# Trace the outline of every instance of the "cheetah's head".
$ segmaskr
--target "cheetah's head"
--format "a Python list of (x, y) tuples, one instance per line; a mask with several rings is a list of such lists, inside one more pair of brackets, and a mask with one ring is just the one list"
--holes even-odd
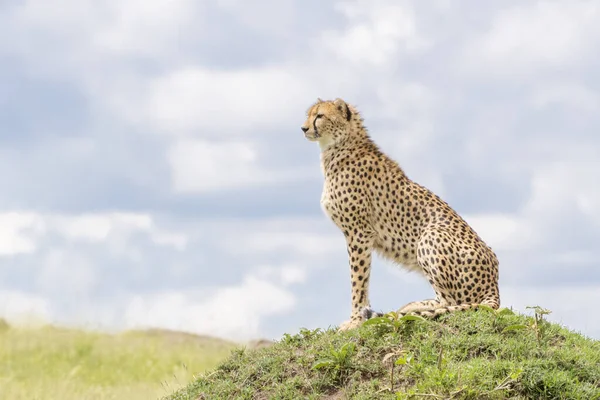
[(338, 98), (334, 101), (324, 101), (320, 99), (307, 110), (307, 118), (301, 128), (306, 138), (310, 141), (318, 141), (322, 148), (327, 148), (334, 144), (348, 135), (351, 126), (350, 123), (356, 111), (343, 100)]

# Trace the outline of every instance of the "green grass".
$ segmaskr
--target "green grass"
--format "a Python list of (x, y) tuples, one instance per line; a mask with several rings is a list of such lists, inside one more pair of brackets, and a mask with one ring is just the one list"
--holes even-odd
[(575, 399), (587, 400), (600, 399), (600, 343), (544, 320), (542, 309), (537, 308), (532, 316), (518, 315), (507, 309), (496, 311), (487, 308), (443, 316), (435, 321), (412, 318), (397, 318), (392, 314), (349, 332), (301, 330), (297, 335), (287, 335), (273, 346), (258, 350), (237, 350), (214, 370), (204, 374), (191, 384), (166, 398), (170, 400), (255, 399), (455, 399)]
[(0, 325), (0, 398), (15, 400), (56, 400), (156, 399), (168, 394), (192, 381), (197, 374), (213, 368), (229, 354), (234, 345), (221, 340), (167, 331), (133, 331), (114, 335), (49, 327), (35, 328), (24, 328), (8, 327), (5, 323)]

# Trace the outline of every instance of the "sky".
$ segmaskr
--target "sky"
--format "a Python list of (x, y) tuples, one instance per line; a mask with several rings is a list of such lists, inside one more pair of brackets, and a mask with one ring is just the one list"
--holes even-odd
[[(106, 330), (159, 327), (240, 340), (277, 337), (306, 328), (335, 326), (349, 318), (350, 285), (344, 237), (319, 207), (322, 185), (318, 145), (307, 141), (300, 130), (307, 109), (317, 99), (343, 98), (359, 109), (373, 139), (412, 179), (436, 192), (467, 220), (499, 256), (501, 305), (531, 314), (525, 307), (539, 305), (552, 311), (548, 319), (600, 340), (600, 322), (594, 310), (600, 302), (600, 141), (600, 4), (594, 1), (510, 0), (499, 2), (432, 0), (355, 0), (320, 2), (313, 0), (0, 0), (0, 316), (17, 324), (36, 321)], [(434, 294), (426, 281), (376, 257), (371, 278), (371, 305), (386, 312)]]

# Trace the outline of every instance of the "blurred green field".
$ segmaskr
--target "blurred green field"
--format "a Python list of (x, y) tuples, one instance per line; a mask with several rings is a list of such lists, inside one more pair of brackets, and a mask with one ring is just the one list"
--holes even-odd
[(60, 400), (153, 399), (160, 398), (190, 383), (198, 373), (213, 368), (228, 355), (235, 344), (217, 339), (176, 332), (158, 330), (125, 332), (118, 335), (52, 327), (26, 328), (10, 327), (0, 319), (0, 399), (21, 400)]

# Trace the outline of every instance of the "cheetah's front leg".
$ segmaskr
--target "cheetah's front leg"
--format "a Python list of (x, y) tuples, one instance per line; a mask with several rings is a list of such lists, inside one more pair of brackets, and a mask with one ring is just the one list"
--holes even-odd
[(351, 318), (340, 325), (339, 330), (346, 330), (355, 328), (362, 324), (364, 319), (361, 315), (361, 310), (365, 307), (370, 307), (369, 294), (369, 280), (371, 268), (372, 248), (374, 240), (374, 235), (370, 233), (358, 232), (355, 234), (347, 235), (347, 246), (351, 276), (352, 299), (351, 306)]

